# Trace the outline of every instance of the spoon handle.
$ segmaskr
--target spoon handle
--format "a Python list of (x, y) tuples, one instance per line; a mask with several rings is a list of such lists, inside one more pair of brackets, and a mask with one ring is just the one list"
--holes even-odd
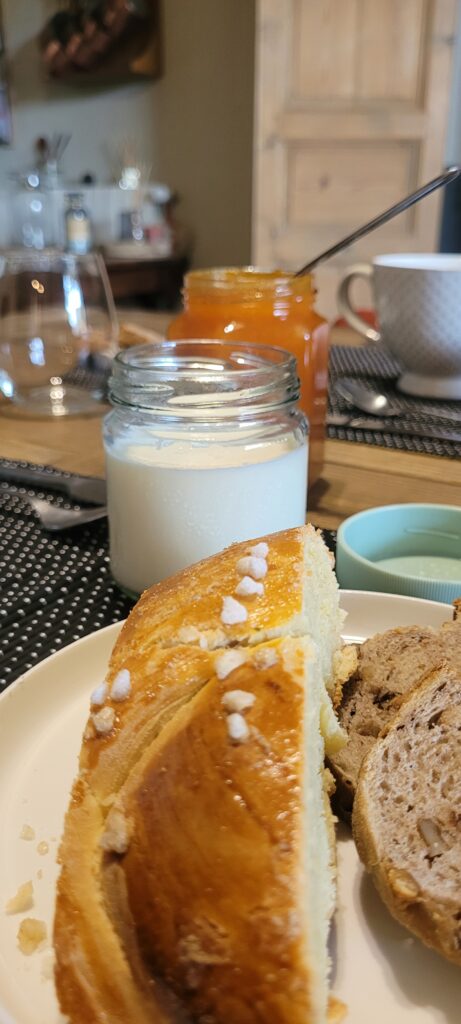
[(308, 273), (321, 263), (335, 255), (365, 235), (374, 230), (405, 210), (432, 192), (454, 180), (461, 172), (461, 166), (452, 166), (437, 177), (433, 179), (368, 222), (311, 260), (295, 273), (295, 277), (301, 276)]
[(370, 431), (377, 431), (389, 434), (429, 438), (457, 443), (461, 443), (461, 431), (451, 430), (442, 425), (427, 425), (403, 419), (398, 422), (394, 420), (374, 418), (369, 416), (356, 416), (338, 413), (328, 413), (326, 421), (328, 426), (347, 427)]

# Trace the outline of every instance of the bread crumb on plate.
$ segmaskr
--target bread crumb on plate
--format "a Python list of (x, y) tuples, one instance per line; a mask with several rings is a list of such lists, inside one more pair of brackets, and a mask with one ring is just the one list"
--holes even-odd
[(13, 914), (26, 912), (32, 908), (34, 902), (33, 893), (33, 884), (30, 880), (19, 886), (16, 894), (10, 899), (8, 901), (5, 908), (6, 913), (10, 915)]
[(47, 931), (45, 923), (39, 919), (31, 918), (24, 918), (19, 927), (17, 936), (19, 949), (25, 955), (30, 955), (37, 950), (40, 945), (46, 940), (47, 935)]
[(29, 841), (35, 839), (35, 831), (29, 824), (24, 824), (21, 829), (20, 836), (21, 839)]

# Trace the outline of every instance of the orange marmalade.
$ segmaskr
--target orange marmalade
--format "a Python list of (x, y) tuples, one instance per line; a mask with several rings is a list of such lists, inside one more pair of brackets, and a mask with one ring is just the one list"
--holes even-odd
[(327, 392), (328, 324), (314, 309), (315, 291), (311, 276), (297, 277), (281, 271), (265, 272), (250, 267), (200, 270), (186, 274), (184, 293), (184, 311), (169, 325), (168, 334), (169, 339), (204, 338), (254, 342), (278, 346), (295, 355), (301, 384), (300, 406), (310, 422), (309, 469), (309, 481), (311, 485), (320, 475), (322, 469)]

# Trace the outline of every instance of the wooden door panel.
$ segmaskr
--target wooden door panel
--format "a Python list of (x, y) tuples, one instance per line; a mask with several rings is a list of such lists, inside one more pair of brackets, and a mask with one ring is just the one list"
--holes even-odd
[[(288, 206), (287, 225), (301, 226), (330, 225), (333, 232), (339, 224), (345, 233), (356, 224), (373, 217), (377, 208), (391, 205), (397, 195), (403, 195), (410, 188), (413, 172), (414, 143), (406, 141), (344, 141), (298, 143), (288, 148), (287, 185)], [(363, 190), (363, 170), (365, 166), (369, 180), (367, 189)]]
[[(295, 0), (292, 15), (293, 63), (292, 97), (312, 100), (351, 97), (354, 93), (356, 66), (355, 52), (358, 0), (320, 0), (316, 3), (307, 3), (302, 0)], [(321, 46), (312, 46), (312, 40), (321, 40)], [(310, 60), (304, 59), (308, 51)]]
[[(441, 170), (443, 162), (458, 0), (258, 0), (253, 227), (253, 262), (265, 266), (295, 267)], [(356, 245), (326, 268), (329, 290), (324, 306), (330, 313), (336, 282), (346, 263), (373, 257), (378, 251), (431, 250), (437, 245), (440, 193)]]
[(425, 49), (429, 40), (430, 0), (367, 0), (361, 6), (358, 28), (356, 96), (365, 101), (381, 100), (419, 104), (421, 98), (421, 87), (423, 83), (421, 72), (426, 65)]

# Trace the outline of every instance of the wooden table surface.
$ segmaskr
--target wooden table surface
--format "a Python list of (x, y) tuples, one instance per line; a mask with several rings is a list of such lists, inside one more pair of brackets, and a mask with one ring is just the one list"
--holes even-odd
[[(408, 453), (342, 441), (326, 440), (324, 472), (310, 494), (308, 518), (316, 525), (335, 529), (345, 517), (374, 505), (412, 501), (461, 504), (461, 461), (426, 455)], [(101, 419), (96, 417), (55, 420), (23, 420), (0, 417), (0, 455), (8, 458), (48, 464), (69, 471), (100, 476), (104, 474), (104, 461), (101, 434)], [(168, 316), (152, 313), (130, 314), (125, 318), (147, 328), (162, 332), (168, 320)], [(337, 343), (359, 344), (358, 338), (350, 332), (338, 332), (333, 339)]]

